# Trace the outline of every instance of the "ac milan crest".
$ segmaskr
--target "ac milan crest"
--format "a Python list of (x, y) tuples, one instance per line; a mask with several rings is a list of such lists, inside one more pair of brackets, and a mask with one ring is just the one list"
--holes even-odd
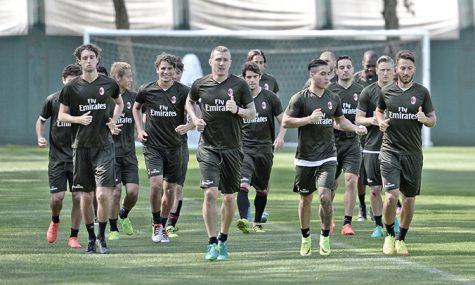
[(262, 102), (261, 107), (262, 105), (262, 109), (266, 109), (267, 107), (267, 106), (266, 102)]
[(105, 91), (103, 87), (101, 86), (99, 89), (99, 93), (100, 95), (104, 95)]
[(127, 102), (127, 109), (131, 109), (131, 103), (129, 102)]
[(327, 106), (330, 111), (333, 107), (332, 102), (330, 101), (328, 101)]
[(227, 95), (231, 97), (232, 95), (233, 97), (233, 89), (229, 88), (227, 92)]
[(414, 96), (412, 96), (410, 100), (410, 102), (413, 106), (416, 102), (416, 97)]
[(358, 94), (356, 93), (354, 93), (353, 97), (354, 101), (358, 101)]
[(174, 104), (175, 104), (177, 100), (176, 96), (172, 96), (171, 98), (171, 102)]
[(269, 90), (269, 86), (266, 82), (264, 85), (264, 89), (267, 90)]

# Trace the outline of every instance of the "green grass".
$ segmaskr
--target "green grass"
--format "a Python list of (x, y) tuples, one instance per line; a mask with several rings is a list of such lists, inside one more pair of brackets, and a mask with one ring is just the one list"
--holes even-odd
[[(127, 284), (143, 283), (156, 284), (186, 283), (201, 284), (245, 283), (250, 284), (302, 283), (335, 284), (444, 284), (475, 283), (475, 148), (433, 148), (425, 150), (422, 195), (417, 198), (415, 218), (407, 237), (410, 247), (410, 255), (406, 257), (396, 256), (382, 256), (381, 251), (382, 241), (369, 238), (372, 222), (354, 222), (355, 237), (340, 236), (342, 213), (342, 188), (338, 191), (335, 204), (337, 229), (331, 238), (333, 251), (331, 256), (323, 258), (318, 255), (317, 242), (319, 223), (315, 203), (312, 224), (314, 254), (308, 258), (299, 257), (300, 238), (297, 212), (298, 196), (291, 192), (294, 175), (292, 151), (277, 154), (272, 175), (268, 209), (271, 221), (266, 226), (267, 233), (260, 235), (244, 235), (232, 227), (229, 241), (231, 260), (226, 262), (204, 262), (203, 255), (207, 241), (201, 214), (202, 192), (198, 187), (199, 171), (193, 154), (190, 160), (190, 168), (185, 187), (185, 200), (180, 221), (180, 237), (166, 245), (151, 243), (150, 235), (149, 185), (144, 171), (143, 156), (139, 150), (141, 184), (139, 202), (130, 215), (137, 233), (131, 237), (123, 236), (120, 241), (108, 242), (113, 254), (87, 256), (83, 249), (75, 250), (67, 248), (69, 229), (70, 194), (66, 195), (58, 241), (51, 245), (44, 240), (50, 217), (47, 172), (47, 152), (33, 147), (0, 147), (0, 283), (104, 283)], [(85, 247), (87, 234), (81, 225), (80, 241)]]

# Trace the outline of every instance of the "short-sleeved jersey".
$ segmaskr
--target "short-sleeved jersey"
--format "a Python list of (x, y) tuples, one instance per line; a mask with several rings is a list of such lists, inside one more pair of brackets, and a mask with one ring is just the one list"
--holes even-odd
[(58, 121), (59, 105), (60, 107), (59, 99), (60, 93), (59, 91), (46, 97), (40, 115), (40, 119), (45, 121), (51, 117), (50, 123), (49, 138), (49, 157), (51, 161), (66, 162), (72, 162), (72, 152), (71, 143), (72, 139), (71, 132), (71, 124)]
[[(342, 111), (345, 117), (353, 123), (355, 123), (356, 111), (360, 94), (363, 89), (364, 88), (354, 81), (348, 88), (344, 88), (344, 87), (337, 83), (332, 83), (328, 88), (328, 90), (338, 95), (341, 101), (342, 107)], [(349, 138), (357, 136), (354, 132), (344, 132), (346, 131), (335, 130), (335, 137), (344, 137)]]
[(169, 149), (179, 147), (182, 142), (182, 136), (175, 131), (175, 128), (185, 123), (185, 106), (186, 98), (189, 92), (189, 88), (178, 82), (174, 82), (172, 86), (166, 90), (162, 89), (155, 81), (144, 85), (140, 88), (137, 95), (136, 102), (143, 104), (143, 110), (145, 110), (146, 118), (145, 131), (148, 135), (147, 141), (143, 144), (146, 146), (152, 146)]
[(90, 111), (92, 118), (92, 122), (87, 126), (80, 124), (72, 124), (73, 141), (72, 148), (85, 147), (101, 147), (113, 142), (112, 136), (107, 125), (110, 119), (108, 104), (111, 98), (115, 99), (120, 96), (119, 87), (115, 80), (103, 75), (99, 74), (97, 78), (92, 82), (87, 82), (80, 76), (72, 80), (61, 90), (59, 102), (69, 107), (71, 116), (80, 116)]
[(295, 158), (308, 161), (319, 161), (337, 156), (336, 152), (335, 141), (333, 133), (333, 118), (343, 116), (340, 98), (326, 89), (320, 98), (307, 89), (304, 89), (291, 97), (289, 104), (285, 112), (289, 117), (300, 118), (310, 116), (314, 110), (320, 108), (324, 117), (314, 124), (309, 124), (298, 128), (298, 144)]
[(378, 81), (378, 76), (376, 75), (372, 77), (367, 77), (363, 76), (363, 71), (358, 71), (360, 72), (355, 73), (354, 77), (354, 81), (364, 87), (366, 87)]
[[(381, 92), (381, 88), (377, 82), (376, 82), (364, 88), (360, 96), (357, 109), (361, 111), (366, 113), (366, 117), (374, 117), (374, 110), (376, 109), (380, 96)], [(367, 127), (368, 132), (365, 138), (364, 150), (373, 151), (380, 151), (381, 146), (382, 142), (383, 133), (380, 131), (378, 126), (372, 125)]]
[(241, 129), (242, 125), (241, 117), (226, 110), (225, 104), (232, 96), (240, 108), (244, 108), (253, 101), (248, 85), (244, 80), (234, 75), (230, 74), (227, 79), (220, 83), (215, 81), (210, 74), (196, 80), (192, 86), (188, 97), (193, 101), (198, 102), (202, 113), (202, 117), (206, 124), (200, 139), (200, 146), (221, 150), (224, 149), (234, 149), (242, 147)]
[(264, 73), (261, 78), (259, 83), (260, 87), (261, 87), (266, 90), (273, 91), (271, 92), (276, 93), (279, 91), (279, 87), (277, 82), (275, 78), (273, 76), (266, 73)]
[(427, 114), (434, 111), (429, 92), (425, 87), (419, 84), (415, 83), (407, 90), (403, 90), (395, 83), (385, 87), (381, 91), (381, 95), (378, 102), (378, 108), (386, 111), (385, 116), (390, 119), (388, 127), (384, 133), (381, 151), (386, 151), (401, 154), (418, 154), (422, 153), (422, 147), (421, 132), (422, 124), (417, 119), (417, 114), (419, 107), (422, 107), (423, 112)]
[(244, 146), (272, 146), (275, 139), (275, 122), (274, 117), (279, 116), (283, 112), (280, 100), (276, 94), (262, 88), (258, 95), (254, 99), (257, 116), (251, 119), (243, 118), (242, 139)]
[(116, 157), (122, 157), (127, 155), (131, 152), (135, 150), (135, 140), (134, 127), (135, 125), (132, 111), (133, 105), (136, 99), (137, 94), (132, 91), (126, 90), (122, 95), (124, 106), (122, 113), (118, 119), (116, 124), (122, 124), (121, 131), (118, 135), (113, 135), (114, 142), (115, 146), (115, 151)]

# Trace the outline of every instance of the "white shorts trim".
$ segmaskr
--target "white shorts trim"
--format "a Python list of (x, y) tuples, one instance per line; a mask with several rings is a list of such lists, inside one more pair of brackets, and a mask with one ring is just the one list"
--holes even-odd
[(294, 160), (294, 164), (297, 166), (310, 167), (317, 167), (322, 165), (327, 162), (332, 161), (337, 161), (337, 157), (331, 157), (326, 159), (317, 161), (309, 161), (295, 158)]

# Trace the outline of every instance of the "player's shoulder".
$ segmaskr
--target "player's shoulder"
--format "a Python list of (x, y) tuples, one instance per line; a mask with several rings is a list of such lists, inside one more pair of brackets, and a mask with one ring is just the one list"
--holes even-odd
[(148, 82), (141, 85), (138, 90), (138, 93), (142, 92), (146, 92), (147, 91), (153, 87), (155, 86), (156, 82), (157, 81), (150, 81), (152, 82)]
[(322, 96), (323, 98), (327, 98), (333, 100), (340, 101), (340, 98), (337, 93), (336, 93), (331, 90), (330, 91), (327, 87), (324, 92)]
[(263, 97), (264, 98), (271, 100), (278, 100), (279, 98), (275, 93), (269, 90), (262, 88), (261, 87), (261, 91), (260, 93)]
[(354, 81), (351, 87), (354, 91), (361, 92), (364, 88), (364, 86), (356, 81)]
[(363, 88), (362, 93), (362, 94), (365, 93), (371, 93), (375, 91), (376, 90), (380, 91), (380, 88), (377, 82), (374, 82), (372, 83), (367, 86)]
[(199, 87), (200, 86), (204, 84), (211, 83), (213, 83), (212, 75), (210, 74), (206, 75), (205, 75), (199, 78), (194, 81), (193, 86)]
[(388, 94), (386, 93), (393, 91), (397, 91), (398, 89), (397, 84), (398, 83), (394, 82), (390, 84), (381, 88), (381, 93), (384, 94)]
[(327, 90), (334, 92), (335, 92), (335, 91), (340, 89), (340, 85), (336, 82), (332, 82), (327, 88)]
[(304, 88), (291, 96), (291, 100), (295, 102), (296, 101), (303, 99), (304, 97), (308, 97), (310, 94), (310, 92), (308, 88)]
[(98, 78), (101, 84), (110, 84), (115, 85), (119, 86), (118, 85), (117, 81), (113, 79), (110, 77), (106, 76), (102, 74), (98, 74)]
[(263, 79), (269, 80), (272, 81), (276, 81), (275, 77), (271, 74), (267, 73), (263, 73), (262, 78)]
[(421, 84), (414, 82), (413, 85), (417, 93), (426, 94), (430, 95), (429, 94), (429, 90), (426, 87)]
[(57, 91), (49, 95), (45, 98), (45, 102), (47, 102), (51, 101), (58, 100), (61, 93), (60, 89), (59, 91)]
[(231, 74), (229, 75), (227, 80), (228, 80), (233, 83), (246, 84), (247, 86), (247, 82), (241, 77), (237, 76), (233, 74)]
[(183, 95), (186, 96), (187, 96), (190, 90), (191, 89), (187, 86), (177, 81), (176, 82), (175, 80), (174, 85), (177, 89), (178, 93)]

